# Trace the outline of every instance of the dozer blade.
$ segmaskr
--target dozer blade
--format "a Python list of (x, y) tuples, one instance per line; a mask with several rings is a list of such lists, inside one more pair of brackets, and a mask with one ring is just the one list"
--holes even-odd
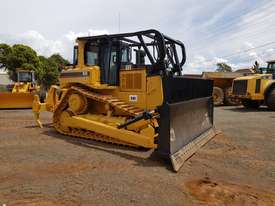
[(34, 99), (34, 95), (30, 93), (15, 93), (8, 92), (4, 93), (0, 93), (0, 109), (25, 109), (32, 108), (32, 104)]
[(201, 147), (213, 137), (214, 137), (216, 133), (213, 124), (213, 101), (211, 96), (212, 92), (212, 82), (210, 81), (199, 79), (191, 79), (171, 77), (163, 81), (166, 101), (159, 109), (160, 113), (160, 126), (157, 152), (162, 156), (171, 161), (174, 170), (178, 171), (185, 161), (190, 157)]

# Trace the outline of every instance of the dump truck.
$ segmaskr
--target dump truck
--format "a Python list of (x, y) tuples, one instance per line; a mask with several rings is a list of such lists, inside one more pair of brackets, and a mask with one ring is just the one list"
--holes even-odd
[(238, 105), (241, 103), (239, 99), (231, 95), (232, 91), (232, 83), (235, 78), (243, 76), (243, 74), (242, 73), (234, 72), (203, 72), (202, 74), (202, 78), (209, 79), (213, 80), (214, 82), (213, 93), (214, 105), (218, 106), (221, 105), (231, 106)]
[(42, 126), (40, 119), (40, 112), (45, 111), (53, 112), (53, 126), (59, 133), (74, 137), (86, 138), (103, 142), (140, 148), (155, 149), (156, 153), (170, 162), (176, 172), (188, 158), (217, 133), (213, 124), (213, 102), (212, 98), (213, 80), (186, 78), (182, 76), (182, 69), (186, 59), (185, 47), (182, 42), (169, 37), (156, 30), (147, 30), (130, 33), (82, 37), (76, 39), (77, 44), (74, 48), (74, 68), (62, 71), (59, 80), (60, 86), (53, 85), (50, 89), (44, 103), (38, 102), (40, 97), (36, 96), (33, 106), (33, 111), (38, 125)]
[(235, 78), (246, 75), (243, 73), (239, 72), (235, 71), (237, 72), (202, 72), (202, 74), (187, 74), (183, 75), (186, 77), (193, 78), (200, 78), (213, 80), (214, 87), (213, 88), (213, 92), (212, 97), (213, 95), (213, 101), (215, 106), (225, 105), (228, 106), (232, 106), (241, 104), (240, 99), (236, 98), (231, 95), (232, 91), (232, 83)]
[(31, 109), (34, 99), (34, 97), (39, 90), (39, 86), (36, 85), (35, 79), (35, 75), (33, 71), (30, 71), (21, 69), (17, 69), (17, 82), (15, 82), (11, 89), (11, 91), (0, 92), (0, 109)]
[(267, 67), (263, 68), (256, 68), (256, 74), (246, 76), (237, 78), (233, 81), (232, 90), (232, 96), (241, 99), (242, 105), (247, 108), (251, 108), (256, 109), (262, 105), (266, 104), (270, 110), (275, 110), (275, 60), (267, 62)]

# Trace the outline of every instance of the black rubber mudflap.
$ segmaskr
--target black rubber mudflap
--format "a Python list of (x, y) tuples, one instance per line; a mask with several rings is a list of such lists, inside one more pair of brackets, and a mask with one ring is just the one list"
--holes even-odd
[(215, 135), (215, 130), (213, 124), (213, 110), (212, 89), (213, 85), (212, 81), (200, 79), (191, 79), (180, 77), (167, 77), (163, 80), (164, 92), (166, 101), (164, 103), (159, 109), (160, 115), (160, 125), (157, 152), (163, 157), (170, 160), (175, 171), (178, 171), (185, 161), (191, 156), (203, 145)]

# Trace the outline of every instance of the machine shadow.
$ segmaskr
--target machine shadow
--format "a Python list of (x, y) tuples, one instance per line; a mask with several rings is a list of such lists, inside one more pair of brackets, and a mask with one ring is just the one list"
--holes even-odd
[[(52, 123), (43, 123), (43, 128), (51, 128), (52, 127)], [(29, 129), (35, 128), (39, 128), (39, 126), (35, 124), (32, 125), (24, 127), (27, 128), (31, 128)]]
[(0, 108), (0, 111), (6, 111), (10, 113), (16, 113), (16, 112), (21, 110), (28, 111), (32, 111), (32, 110), (30, 107), (29, 109), (23, 108)]
[[(82, 147), (93, 149), (105, 152), (110, 154), (119, 156), (125, 159), (135, 161), (137, 166), (146, 167), (164, 167), (168, 170), (173, 171), (173, 169), (171, 165), (165, 160), (160, 158), (153, 149), (135, 148), (106, 143), (93, 140), (85, 139), (86, 138), (72, 137), (67, 136), (57, 133), (55, 130), (51, 129), (50, 130), (44, 131), (43, 134), (54, 138), (60, 139), (69, 143), (77, 146)], [(129, 154), (129, 152), (133, 152), (137, 154)]]
[(242, 107), (226, 108), (224, 106), (225, 110), (227, 110), (240, 113), (240, 112), (243, 113), (258, 112), (269, 112), (272, 110), (269, 110), (269, 109), (265, 107), (261, 107), (257, 109), (249, 109)]

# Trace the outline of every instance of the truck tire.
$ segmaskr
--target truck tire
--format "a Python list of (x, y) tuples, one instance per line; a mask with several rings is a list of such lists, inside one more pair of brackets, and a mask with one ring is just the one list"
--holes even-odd
[(269, 94), (268, 94), (266, 103), (269, 109), (274, 110), (275, 112), (275, 88), (273, 88)]
[(213, 97), (214, 105), (217, 106), (222, 104), (224, 100), (224, 93), (222, 89), (218, 87), (214, 87), (213, 90), (213, 95), (212, 93)]
[(242, 100), (242, 104), (245, 108), (250, 109), (258, 109), (260, 107), (261, 103), (260, 101), (256, 100), (251, 100), (245, 99), (247, 100)]
[(236, 106), (241, 104), (241, 100), (239, 98), (235, 98), (230, 96), (232, 93), (232, 87), (227, 87), (225, 90), (224, 94), (225, 94), (224, 100), (224, 104), (228, 106)]

